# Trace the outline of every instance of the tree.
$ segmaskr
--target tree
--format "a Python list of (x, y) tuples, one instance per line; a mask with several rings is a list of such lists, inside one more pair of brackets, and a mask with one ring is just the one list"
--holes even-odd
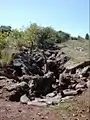
[(0, 26), (0, 30), (2, 33), (5, 32), (9, 32), (10, 34), (11, 30), (11, 26)]
[(85, 37), (86, 40), (89, 40), (90, 38), (89, 34), (87, 33)]
[(80, 40), (84, 40), (84, 38), (79, 35), (77, 39)]
[(47, 48), (53, 46), (57, 40), (57, 35), (56, 37), (57, 33), (56, 32), (53, 28), (49, 27), (43, 27), (41, 30), (39, 39), (38, 40), (38, 44), (40, 48)]
[(57, 43), (65, 42), (65, 41), (69, 40), (70, 36), (69, 34), (62, 31), (58, 31), (57, 34)]
[(24, 38), (27, 42), (29, 45), (29, 46), (33, 46), (31, 45), (36, 46), (37, 44), (37, 43), (39, 36), (40, 32), (38, 31), (40, 31), (40, 27), (35, 23), (34, 23), (30, 25), (31, 26), (27, 28), (24, 33)]

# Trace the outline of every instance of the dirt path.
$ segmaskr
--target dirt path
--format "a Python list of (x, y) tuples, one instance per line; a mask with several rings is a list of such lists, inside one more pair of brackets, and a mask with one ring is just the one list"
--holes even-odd
[(54, 111), (41, 107), (33, 106), (22, 105), (19, 103), (13, 103), (2, 100), (0, 100), (0, 120), (58, 120), (56, 115), (55, 115)]
[(1, 99), (0, 100), (0, 120), (89, 120), (90, 116), (90, 103), (89, 105), (90, 99), (90, 87), (89, 89), (85, 91), (82, 95), (75, 97), (75, 99), (73, 100), (69, 100), (63, 103), (59, 103), (61, 104), (58, 106), (53, 107), (55, 108), (49, 108), (33, 106), (23, 105), (19, 103), (8, 102)]
[(48, 108), (42, 107), (23, 105), (19, 103), (8, 102), (1, 99), (0, 100), (0, 120), (89, 120), (90, 116), (90, 106), (89, 101), (90, 103), (89, 99), (90, 101), (89, 97), (90, 97), (89, 91), (90, 89), (88, 89), (88, 90), (84, 92), (81, 96), (76, 97), (73, 101), (70, 101), (70, 100), (66, 102), (59, 104), (61, 105), (57, 107), (55, 106), (57, 108), (51, 109), (53, 108)]

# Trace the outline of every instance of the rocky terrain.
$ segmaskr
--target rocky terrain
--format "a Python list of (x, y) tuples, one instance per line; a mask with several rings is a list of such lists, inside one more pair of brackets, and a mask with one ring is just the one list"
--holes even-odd
[(22, 48), (18, 53), (14, 53), (13, 55), (13, 59), (10, 64), (6, 67), (4, 68), (0, 68), (0, 99), (3, 99), (8, 101), (19, 102), (25, 104), (32, 105), (45, 106), (58, 104), (59, 102), (73, 97), (73, 96), (81, 94), (82, 92), (88, 88), (88, 84), (90, 79), (90, 61), (86, 61), (82, 63), (71, 68), (68, 68), (64, 65), (71, 59), (63, 52), (59, 52), (61, 51), (57, 48), (56, 50), (56, 48), (52, 50), (48, 49), (44, 50), (38, 50), (38, 49), (31, 51), (27, 48)]

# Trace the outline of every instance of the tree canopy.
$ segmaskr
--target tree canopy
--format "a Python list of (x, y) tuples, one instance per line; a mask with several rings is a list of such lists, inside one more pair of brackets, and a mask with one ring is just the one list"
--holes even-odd
[(85, 37), (86, 40), (89, 40), (90, 38), (89, 34), (87, 33)]

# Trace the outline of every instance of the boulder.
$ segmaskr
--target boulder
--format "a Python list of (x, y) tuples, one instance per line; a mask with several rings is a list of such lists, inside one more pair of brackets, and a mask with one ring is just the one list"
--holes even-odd
[(74, 96), (78, 94), (78, 91), (77, 90), (73, 90), (67, 89), (68, 90), (63, 90), (63, 96), (61, 97), (70, 96)]
[(90, 87), (90, 81), (89, 79), (86, 83), (88, 88)]
[(47, 67), (48, 71), (49, 71), (53, 72), (55, 77), (58, 78), (59, 78), (59, 72), (60, 70), (58, 65), (56, 61), (54, 60), (47, 60)]
[(51, 92), (52, 92), (52, 84), (56, 83), (55, 82), (55, 78), (53, 72), (49, 72), (47, 73), (43, 76), (39, 76), (33, 81), (34, 87), (33, 85), (33, 89), (35, 92), (36, 96), (40, 95), (39, 96), (41, 95), (45, 95)]
[(72, 67), (68, 69), (65, 65), (68, 60), (70, 59), (69, 57), (64, 54), (66, 53), (60, 52), (61, 51), (53, 48), (50, 48), (53, 50), (47, 49), (43, 50), (39, 49), (37, 49), (30, 51), (30, 48), (21, 48), (21, 49), (18, 53), (14, 53), (13, 55), (13, 59), (9, 65), (4, 68), (0, 68), (0, 97), (5, 98), (8, 100), (20, 102), (25, 104), (42, 105), (47, 105), (56, 104), (61, 101), (61, 99), (62, 97), (66, 99), (69, 97), (76, 96), (74, 95), (81, 94), (86, 87), (87, 89), (89, 78), (90, 80), (90, 61), (84, 62)]
[(1, 77), (2, 79), (0, 81), (0, 89), (1, 89), (7, 86), (7, 87), (13, 84), (14, 84), (14, 80), (13, 79), (9, 79), (5, 77)]
[(19, 77), (19, 81), (23, 82), (21, 81), (23, 81), (27, 83), (29, 83), (30, 79), (30, 76), (28, 75), (24, 75), (21, 77)]
[(56, 58), (60, 58), (61, 56), (62, 55), (66, 55), (64, 54), (66, 53), (59, 51), (57, 55), (56, 54)]
[(61, 94), (57, 94), (57, 95), (51, 98), (46, 97), (46, 104), (49, 105), (53, 105), (58, 104), (61, 100)]
[(46, 97), (51, 98), (55, 96), (56, 95), (54, 91), (53, 93), (50, 93), (46, 95)]
[(88, 77), (89, 76), (90, 66), (87, 66), (83, 68), (81, 72), (81, 73), (83, 76), (84, 77)]
[(62, 73), (64, 74), (60, 74), (59, 79), (60, 88), (63, 89), (67, 89), (68, 87), (71, 83), (71, 76), (67, 73), (68, 74)]
[(5, 76), (0, 76), (0, 80), (7, 79)]
[(73, 73), (75, 74), (76, 73), (76, 69), (81, 69), (79, 68), (83, 69), (85, 67), (90, 65), (90, 61), (86, 61), (76, 64), (72, 65), (74, 66), (68, 66), (67, 69)]
[(48, 50), (43, 53), (47, 56), (45, 57), (50, 57), (51, 55), (50, 51)]
[(29, 87), (27, 83), (26, 82), (22, 82), (20, 83), (15, 83), (12, 85), (4, 87), (4, 89), (5, 89), (7, 94), (7, 98), (12, 101), (20, 101), (20, 97), (24, 94), (27, 94), (29, 89)]
[(54, 68), (55, 70), (57, 66), (55, 62), (56, 61), (51, 60), (47, 60), (47, 62), (48, 70), (53, 71), (54, 71)]
[(26, 94), (22, 95), (20, 98), (20, 102), (24, 104), (26, 104), (30, 101), (28, 97), (27, 98)]
[(71, 99), (75, 96), (67, 96), (62, 98), (61, 97), (61, 102), (65, 102), (65, 100)]
[(68, 61), (69, 61), (70, 58), (67, 56), (63, 54), (60, 56), (60, 64), (64, 64)]
[(53, 54), (47, 59), (51, 60), (55, 60), (55, 54)]
[(87, 88), (87, 84), (84, 82), (80, 83), (78, 83), (75, 87), (75, 89), (86, 88)]
[(39, 102), (36, 100), (32, 101), (29, 101), (27, 104), (29, 105), (38, 106), (42, 107), (40, 106), (46, 106), (48, 104), (41, 102)]

